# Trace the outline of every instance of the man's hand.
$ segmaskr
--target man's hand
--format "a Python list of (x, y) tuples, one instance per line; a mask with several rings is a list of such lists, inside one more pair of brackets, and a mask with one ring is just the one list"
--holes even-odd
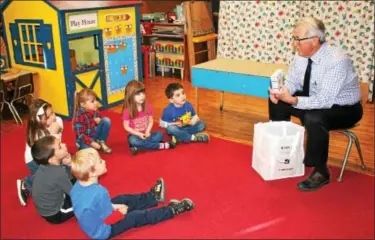
[(269, 87), (270, 98), (271, 102), (275, 104), (277, 104), (279, 100), (276, 96), (276, 93), (280, 91), (276, 90), (274, 90), (270, 88)]
[(293, 105), (297, 103), (297, 97), (293, 97), (290, 93), (288, 89), (283, 85), (282, 85), (279, 92), (277, 93), (275, 93), (276, 98), (286, 103)]
[(94, 118), (94, 120), (98, 126), (99, 122), (100, 124), (101, 118), (97, 117), (98, 118)]

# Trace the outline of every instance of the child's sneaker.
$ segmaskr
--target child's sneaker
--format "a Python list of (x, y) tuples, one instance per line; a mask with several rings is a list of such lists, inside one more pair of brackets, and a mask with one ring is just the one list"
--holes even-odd
[(173, 211), (174, 216), (178, 215), (184, 212), (193, 210), (195, 206), (194, 207), (194, 203), (190, 199), (186, 198), (180, 201), (176, 200), (170, 200), (168, 206), (172, 208), (172, 213)]
[(171, 142), (168, 142), (169, 146), (170, 149), (174, 149), (176, 147), (176, 143), (172, 142), (174, 141), (169, 141)]
[(22, 206), (26, 206), (27, 202), (27, 199), (30, 194), (29, 192), (24, 185), (24, 181), (19, 179), (18, 178), (16, 182), (17, 184), (17, 190), (18, 196), (20, 203)]
[(157, 201), (157, 202), (161, 202), (164, 203), (165, 199), (165, 187), (163, 178), (161, 178), (157, 180), (156, 184), (152, 187), (150, 191), (155, 197)]
[(98, 142), (101, 148), (100, 149), (100, 150), (105, 153), (111, 153), (112, 151), (112, 149), (108, 147), (106, 143), (104, 142), (106, 141), (101, 140), (97, 140), (97, 144)]
[(195, 137), (194, 141), (197, 142), (208, 142), (209, 140), (209, 135), (205, 133), (197, 133), (199, 134), (195, 134)]
[(173, 148), (171, 149), (175, 148), (178, 142), (177, 138), (174, 136), (172, 136), (170, 143), (170, 148)]
[(138, 149), (135, 147), (129, 147), (130, 153), (134, 156), (138, 153)]

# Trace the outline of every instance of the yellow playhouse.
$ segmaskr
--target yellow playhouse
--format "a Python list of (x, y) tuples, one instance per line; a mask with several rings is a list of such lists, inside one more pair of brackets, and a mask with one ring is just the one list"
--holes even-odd
[(4, 34), (10, 66), (34, 72), (35, 95), (51, 103), (56, 113), (67, 118), (72, 118), (74, 103), (74, 92), (84, 87), (92, 88), (97, 94), (99, 103), (105, 108), (122, 102), (124, 89), (129, 80), (142, 80), (142, 70), (140, 44), (140, 19), (139, 9), (140, 1), (60, 1), (36, 0), (22, 1), (11, 0), (5, 2), (1, 5), (2, 19), (4, 26)]

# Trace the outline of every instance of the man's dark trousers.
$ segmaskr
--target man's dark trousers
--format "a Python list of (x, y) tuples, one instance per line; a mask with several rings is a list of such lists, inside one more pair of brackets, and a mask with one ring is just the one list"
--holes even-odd
[(351, 128), (362, 118), (363, 112), (360, 102), (353, 105), (348, 105), (344, 106), (334, 105), (329, 109), (323, 109), (305, 110), (297, 109), (286, 103), (279, 100), (277, 104), (272, 103), (269, 98), (269, 119), (273, 121), (290, 121), (291, 115), (299, 118), (307, 131), (307, 141), (306, 152), (304, 162), (306, 167), (315, 167), (317, 171), (324, 173), (328, 173), (327, 166), (329, 142), (329, 130)]

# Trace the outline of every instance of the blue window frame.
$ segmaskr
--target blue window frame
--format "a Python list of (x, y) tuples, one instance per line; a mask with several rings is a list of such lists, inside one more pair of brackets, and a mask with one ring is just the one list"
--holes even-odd
[(15, 62), (19, 64), (48, 69), (56, 69), (55, 56), (52, 31), (52, 24), (44, 24), (42, 20), (15, 20), (15, 23), (10, 23), (10, 30), (12, 41)]

